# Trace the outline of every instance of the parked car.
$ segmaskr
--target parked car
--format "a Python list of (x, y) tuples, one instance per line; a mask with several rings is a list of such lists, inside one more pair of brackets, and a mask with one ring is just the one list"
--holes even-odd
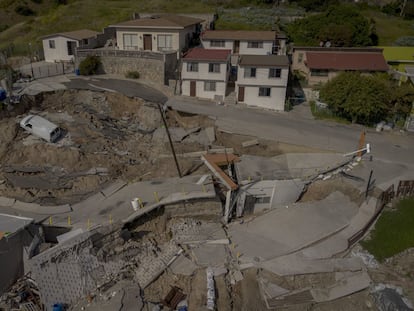
[(47, 120), (42, 117), (35, 115), (28, 115), (20, 121), (20, 126), (28, 132), (41, 138), (48, 142), (54, 143), (59, 139), (62, 133), (61, 128), (51, 122)]

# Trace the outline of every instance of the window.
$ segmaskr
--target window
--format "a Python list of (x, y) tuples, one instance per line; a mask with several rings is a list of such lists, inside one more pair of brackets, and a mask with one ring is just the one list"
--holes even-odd
[(245, 68), (244, 73), (244, 77), (247, 78), (255, 78), (256, 76), (256, 68), (251, 67), (249, 68)]
[(76, 45), (77, 44), (73, 41), (67, 41), (67, 51), (68, 55), (74, 55), (74, 49)]
[(49, 48), (51, 49), (55, 49), (55, 40), (49, 40)]
[(328, 70), (320, 69), (311, 69), (311, 76), (316, 76), (327, 77), (328, 75)]
[(258, 204), (263, 204), (270, 203), (270, 198), (272, 197), (267, 196), (269, 197), (264, 197), (264, 196), (262, 197), (255, 197), (255, 203)]
[(281, 76), (281, 69), (279, 68), (270, 68), (269, 71), (269, 78), (280, 78)]
[(225, 41), (223, 40), (211, 40), (210, 43), (210, 47), (225, 47)]
[(204, 91), (216, 91), (216, 82), (212, 81), (205, 81), (204, 86)]
[(83, 45), (88, 45), (89, 43), (89, 39), (83, 39), (82, 42)]
[(163, 51), (172, 50), (172, 35), (159, 35), (157, 36), (158, 42), (158, 51)]
[(209, 63), (209, 72), (219, 73), (220, 71), (220, 64), (218, 63)]
[(303, 59), (303, 53), (299, 53), (298, 56), (298, 63), (302, 63)]
[(187, 72), (198, 72), (198, 63), (190, 62), (188, 63), (187, 64)]
[(137, 50), (138, 48), (138, 35), (136, 34), (123, 34), (123, 43), (124, 49), (129, 50)]
[(267, 87), (260, 87), (259, 90), (259, 96), (268, 97), (269, 97), (271, 92), (271, 88)]
[(255, 41), (249, 41), (248, 44), (248, 46), (246, 47), (251, 48), (263, 48), (263, 42)]

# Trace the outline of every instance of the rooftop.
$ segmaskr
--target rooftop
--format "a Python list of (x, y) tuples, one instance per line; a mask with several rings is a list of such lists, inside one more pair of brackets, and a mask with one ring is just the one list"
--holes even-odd
[(44, 39), (52, 37), (61, 36), (63, 36), (71, 39), (78, 40), (86, 39), (94, 37), (100, 33), (98, 32), (87, 29), (80, 29), (82, 30), (77, 30), (75, 31), (58, 33), (52, 34), (42, 37)]
[[(207, 30), (202, 34), (202, 38), (206, 40), (223, 40), (227, 39), (240, 40), (254, 40), (267, 41), (271, 41), (275, 40), (277, 33), (274, 31), (257, 31), (235, 30)], [(285, 35), (278, 35), (278, 37), (285, 37)]]
[(328, 53), (324, 52), (306, 52), (307, 66), (312, 69), (322, 69), (345, 70), (353, 70), (376, 71), (388, 71), (388, 66), (382, 53), (374, 52), (332, 52)]
[(287, 56), (285, 55), (243, 55), (240, 59), (240, 63), (239, 61), (240, 66), (269, 66), (284, 67), (288, 67), (289, 65), (289, 60)]
[(227, 61), (230, 54), (231, 54), (231, 50), (208, 49), (199, 48), (194, 48), (190, 50), (183, 56), (184, 60), (201, 60), (212, 61), (210, 60), (217, 61)]
[(203, 22), (203, 19), (194, 18), (186, 16), (174, 15), (160, 15), (154, 16), (147, 18), (141, 18), (119, 23), (111, 26), (114, 27), (122, 27), (143, 28), (149, 28), (147, 27), (156, 28), (171, 28), (180, 29)]

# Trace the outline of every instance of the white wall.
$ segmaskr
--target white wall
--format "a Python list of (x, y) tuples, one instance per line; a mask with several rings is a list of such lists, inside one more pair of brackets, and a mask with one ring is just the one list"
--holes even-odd
[[(182, 68), (182, 72), (181, 76), (184, 81), (184, 79), (201, 80), (226, 81), (227, 81), (227, 63), (220, 63), (220, 71), (219, 73), (209, 72), (209, 63), (207, 62), (197, 62), (198, 64), (198, 72), (188, 72), (187, 69), (187, 64), (188, 62), (184, 60), (183, 63)], [(215, 62), (210, 62), (213, 63)]]
[[(210, 99), (214, 99), (215, 94), (220, 96), (220, 94), (224, 98), (226, 91), (226, 82), (216, 82), (216, 91), (205, 91), (204, 88), (204, 82), (206, 81), (196, 80), (196, 97)], [(189, 96), (190, 96), (190, 84), (191, 80), (183, 80), (182, 83), (182, 95)]]
[[(239, 103), (244, 103), (248, 105), (253, 106), (280, 111), (284, 111), (286, 94), (286, 87), (271, 87), (271, 92), (269, 97), (265, 96), (259, 96), (259, 86), (245, 86), (244, 97), (244, 101)], [(238, 84), (236, 88), (237, 97), (238, 99), (238, 89), (239, 91)]]
[[(237, 83), (244, 85), (254, 85), (277, 86), (282, 86), (286, 87), (288, 82), (289, 68), (282, 68), (281, 74), (281, 78), (269, 78), (269, 67), (256, 67), (256, 78), (244, 78), (244, 74), (247, 67), (238, 66), (238, 70)], [(278, 68), (277, 66), (272, 68)]]
[(116, 34), (117, 41), (117, 45), (120, 50), (125, 50), (124, 45), (123, 34), (136, 34), (137, 36), (138, 50), (144, 50), (144, 35), (152, 35), (152, 51), (158, 51), (158, 40), (157, 35), (172, 35), (172, 50), (179, 50), (179, 34), (178, 30), (174, 31), (170, 31), (160, 30), (159, 31), (152, 29), (117, 29)]
[[(225, 43), (224, 47), (215, 47), (210, 45), (211, 40), (201, 40), (203, 48), (208, 49), (218, 49), (222, 50), (226, 49), (227, 50), (231, 50), (233, 53), (233, 40), (225, 40), (224, 39)], [(221, 40), (213, 40), (216, 41), (223, 41)]]
[(138, 43), (138, 50), (144, 50), (144, 35), (152, 35), (152, 51), (158, 51), (158, 39), (157, 35), (172, 35), (172, 50), (180, 51), (186, 47), (186, 43), (188, 44), (190, 41), (186, 42), (186, 37), (188, 33), (190, 39), (191, 38), (196, 27), (194, 25), (181, 30), (168, 30), (162, 29), (158, 30), (154, 29), (126, 29), (118, 28), (116, 31), (117, 45), (120, 50), (125, 50), (123, 36), (125, 34), (136, 34)]
[[(248, 48), (248, 42), (250, 41), (240, 41), (240, 47), (239, 54), (242, 55), (263, 55), (272, 54), (273, 42), (271, 41), (263, 41), (263, 47), (261, 48)], [(259, 42), (259, 37), (258, 40)]]
[[(45, 39), (43, 39), (43, 49), (44, 53), (45, 61), (49, 62), (62, 61), (70, 61), (74, 59), (74, 55), (68, 55), (67, 46), (67, 41), (71, 41), (76, 42), (76, 46), (79, 46), (78, 42), (61, 36), (56, 36), (58, 37), (52, 37)], [(55, 48), (53, 49), (49, 48), (49, 40), (54, 40), (55, 42)]]

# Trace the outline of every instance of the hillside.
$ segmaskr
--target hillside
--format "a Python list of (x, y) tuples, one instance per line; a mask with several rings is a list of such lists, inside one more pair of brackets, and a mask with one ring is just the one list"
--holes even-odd
[[(278, 7), (261, 3), (257, 1), (249, 0), (156, 0), (149, 1), (141, 0), (68, 0), (66, 4), (57, 4), (65, 0), (0, 0), (0, 50), (8, 50), (9, 54), (18, 55), (29, 55), (30, 51), (29, 42), (33, 53), (41, 50), (41, 37), (48, 34), (65, 31), (70, 31), (85, 28), (100, 31), (108, 25), (129, 19), (135, 12), (214, 13), (218, 12), (220, 18), (216, 28), (229, 29), (269, 29), (277, 25), (283, 24), (304, 14), (302, 9), (295, 6), (282, 6)], [(373, 9), (364, 9), (364, 15), (375, 20), (379, 40), (381, 45), (392, 45), (397, 38), (403, 36), (414, 36), (414, 21), (407, 21), (397, 17), (389, 17)], [(34, 15), (22, 16), (22, 6), (32, 11), (23, 11), (25, 13), (33, 11)]]

